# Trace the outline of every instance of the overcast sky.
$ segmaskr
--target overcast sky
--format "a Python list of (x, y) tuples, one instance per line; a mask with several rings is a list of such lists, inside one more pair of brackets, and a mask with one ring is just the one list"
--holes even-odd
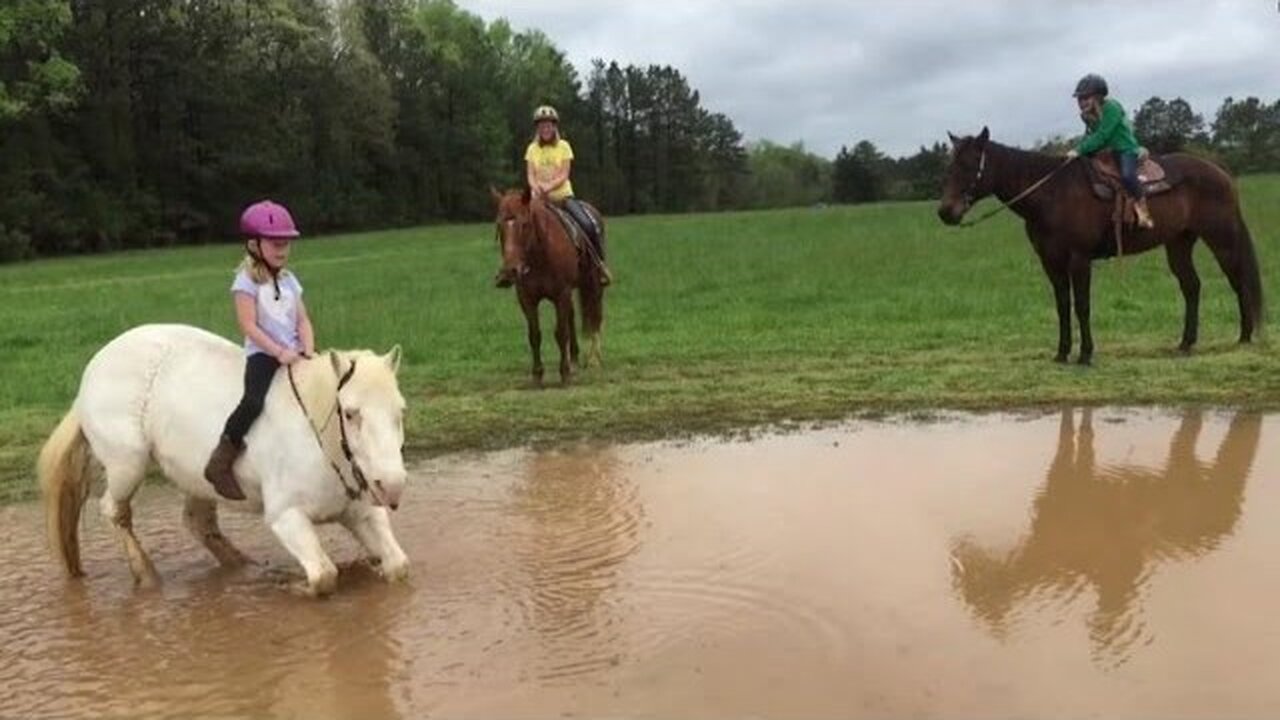
[(1019, 143), (1078, 131), (1079, 123), (1070, 93), (1079, 76), (1092, 70), (1106, 75), (1113, 94), (1132, 111), (1150, 96), (1184, 97), (1209, 121), (1224, 97), (1257, 95), (1270, 102), (1280, 99), (1280, 11), (1277, 0), (1135, 0), (1052, 2), (1045, 0), (883, 0), (879, 2), (800, 0), (459, 0), (459, 5), (487, 19), (507, 17), (517, 29), (536, 27), (547, 33), (584, 75), (592, 58), (676, 66), (702, 94), (704, 107), (728, 114), (749, 140), (764, 138), (787, 143), (800, 140), (819, 153), (833, 156), (840, 146), (866, 137), (893, 154), (911, 153), (920, 144), (944, 138), (947, 130), (970, 134), (988, 123), (996, 139)]

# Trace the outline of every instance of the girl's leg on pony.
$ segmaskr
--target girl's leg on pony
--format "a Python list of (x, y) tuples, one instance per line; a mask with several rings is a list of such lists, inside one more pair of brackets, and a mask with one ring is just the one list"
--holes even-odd
[(244, 394), (239, 404), (228, 419), (222, 436), (205, 469), (205, 477), (223, 497), (234, 500), (244, 500), (245, 496), (234, 475), (233, 468), (244, 447), (244, 438), (262, 411), (266, 396), (279, 364), (274, 358), (264, 353), (255, 353), (247, 358), (244, 379)]

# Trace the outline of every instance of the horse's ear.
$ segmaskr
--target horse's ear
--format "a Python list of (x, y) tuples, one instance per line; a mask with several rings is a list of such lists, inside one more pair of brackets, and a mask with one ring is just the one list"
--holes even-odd
[(496, 203), (500, 203), (503, 196), (493, 185), (489, 185), (489, 190), (492, 198)]
[(529, 205), (531, 201), (532, 195), (531, 189), (526, 187), (522, 192), (521, 196), (522, 204)]
[(989, 140), (990, 136), (989, 130), (987, 126), (984, 126), (977, 139), (980, 143), (985, 144)]
[(958, 144), (960, 139), (951, 132), (947, 130), (947, 135), (950, 141), (953, 146)]
[(337, 377), (342, 377), (343, 373), (341, 359), (336, 351), (330, 350), (327, 354), (334, 372)]
[(397, 373), (400, 366), (402, 354), (402, 347), (397, 343), (383, 358), (393, 373)]

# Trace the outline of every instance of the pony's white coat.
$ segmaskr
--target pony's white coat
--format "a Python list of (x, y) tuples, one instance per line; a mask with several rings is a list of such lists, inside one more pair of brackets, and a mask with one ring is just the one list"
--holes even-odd
[[(50, 538), (72, 576), (81, 574), (76, 526), (94, 459), (105, 473), (106, 487), (100, 501), (103, 514), (118, 528), (137, 581), (155, 582), (155, 572), (132, 532), (130, 503), (151, 460), (187, 496), (185, 518), (190, 529), (220, 561), (229, 564), (244, 559), (217, 529), (216, 506), (222, 504), (262, 514), (267, 525), (306, 570), (308, 592), (323, 594), (333, 591), (338, 571), (321, 547), (314, 524), (338, 521), (348, 528), (378, 561), (388, 579), (400, 579), (407, 574), (407, 559), (392, 533), (386, 506), (396, 508), (406, 477), (401, 451), (403, 400), (396, 383), (399, 349), (383, 357), (367, 352), (333, 352), (293, 367), (304, 404), (323, 438), (319, 443), (282, 370), (278, 373), (262, 413), (246, 439), (247, 450), (234, 468), (248, 499), (237, 503), (221, 499), (203, 477), (204, 467), (243, 388), (244, 352), (227, 340), (190, 326), (150, 325), (129, 330), (103, 347), (87, 365), (75, 403), (42, 451), (38, 468), (49, 521)], [(372, 490), (351, 501), (330, 462), (334, 460), (352, 485), (352, 466), (343, 458), (336, 407), (340, 395), (353, 457), (366, 475)], [(339, 379), (355, 362), (355, 372), (339, 392)]]

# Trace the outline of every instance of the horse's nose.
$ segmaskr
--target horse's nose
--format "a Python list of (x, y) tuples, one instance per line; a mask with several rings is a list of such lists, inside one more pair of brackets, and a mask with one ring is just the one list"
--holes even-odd
[(381, 480), (376, 480), (373, 484), (376, 491), (375, 495), (385, 506), (391, 510), (397, 510), (400, 503), (400, 498), (403, 488), (403, 483), (385, 483)]
[(938, 216), (942, 222), (948, 225), (955, 225), (958, 221), (958, 219), (955, 212), (948, 206), (943, 205), (938, 208), (937, 213)]
[(495, 275), (494, 281), (497, 288), (506, 288), (511, 286), (514, 281), (514, 273), (511, 269), (503, 268)]

